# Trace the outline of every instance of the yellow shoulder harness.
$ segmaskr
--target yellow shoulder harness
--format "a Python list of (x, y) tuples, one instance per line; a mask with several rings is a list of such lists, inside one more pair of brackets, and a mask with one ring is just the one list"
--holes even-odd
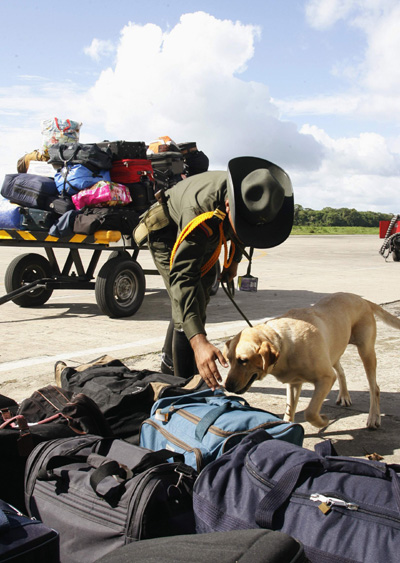
[(170, 270), (172, 267), (173, 261), (177, 250), (182, 241), (197, 227), (202, 223), (215, 216), (221, 221), (219, 226), (220, 236), (219, 242), (217, 247), (213, 254), (207, 262), (201, 267), (201, 276), (203, 276), (214, 266), (218, 259), (222, 248), (222, 244), (224, 244), (225, 255), (224, 256), (224, 266), (225, 268), (229, 267), (232, 262), (235, 248), (234, 244), (231, 240), (231, 256), (228, 262), (228, 255), (227, 242), (223, 230), (223, 222), (226, 216), (226, 214), (217, 208), (216, 210), (204, 213), (191, 220), (184, 228), (179, 235), (172, 250), (170, 260)]

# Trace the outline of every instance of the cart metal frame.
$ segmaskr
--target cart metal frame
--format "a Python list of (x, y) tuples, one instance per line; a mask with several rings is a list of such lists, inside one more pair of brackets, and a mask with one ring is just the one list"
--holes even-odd
[[(138, 255), (141, 250), (132, 238), (123, 236), (117, 231), (99, 231), (91, 235), (75, 235), (67, 238), (56, 238), (43, 231), (36, 232), (10, 229), (11, 230), (0, 230), (0, 245), (6, 246), (44, 249), (47, 257), (36, 253), (30, 253), (17, 256), (8, 266), (5, 276), (6, 295), (0, 298), (0, 305), (12, 301), (22, 307), (41, 306), (48, 300), (55, 289), (64, 289), (95, 290), (96, 300), (102, 312), (113, 318), (131, 316), (139, 309), (143, 301), (146, 286), (145, 275), (159, 275), (157, 269), (143, 269), (138, 262)], [(103, 251), (111, 252), (110, 256), (100, 269), (95, 280), (95, 271)], [(80, 250), (91, 250), (92, 254), (86, 269), (80, 256)], [(55, 253), (55, 249), (70, 249), (62, 266)], [(110, 246), (120, 240), (121, 244)]]

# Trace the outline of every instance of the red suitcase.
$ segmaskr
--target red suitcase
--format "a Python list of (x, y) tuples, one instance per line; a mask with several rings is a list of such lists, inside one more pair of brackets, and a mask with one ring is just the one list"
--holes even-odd
[(153, 170), (151, 162), (146, 159), (126, 159), (124, 160), (114, 161), (110, 173), (112, 182), (115, 182), (125, 184), (131, 184), (140, 182), (143, 177), (147, 177), (154, 183)]

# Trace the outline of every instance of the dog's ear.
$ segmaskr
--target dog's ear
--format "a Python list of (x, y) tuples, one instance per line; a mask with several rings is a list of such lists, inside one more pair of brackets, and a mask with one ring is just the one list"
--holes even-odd
[(225, 346), (224, 347), (228, 349), (229, 349), (231, 343), (233, 339), (234, 338), (231, 338), (225, 342)]
[(268, 367), (275, 364), (279, 357), (279, 353), (273, 345), (268, 341), (263, 341), (258, 351), (262, 359), (263, 365), (263, 371), (267, 371)]
[(233, 339), (232, 337), (231, 339), (227, 340), (224, 345), (223, 352), (223, 356), (227, 359), (229, 348), (231, 343)]

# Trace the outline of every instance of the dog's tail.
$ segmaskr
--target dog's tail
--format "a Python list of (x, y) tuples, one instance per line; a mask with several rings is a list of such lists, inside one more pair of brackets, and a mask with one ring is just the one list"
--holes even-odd
[(386, 324), (392, 327), (400, 330), (400, 318), (393, 315), (384, 309), (380, 306), (372, 302), (367, 300), (375, 316), (376, 316)]

